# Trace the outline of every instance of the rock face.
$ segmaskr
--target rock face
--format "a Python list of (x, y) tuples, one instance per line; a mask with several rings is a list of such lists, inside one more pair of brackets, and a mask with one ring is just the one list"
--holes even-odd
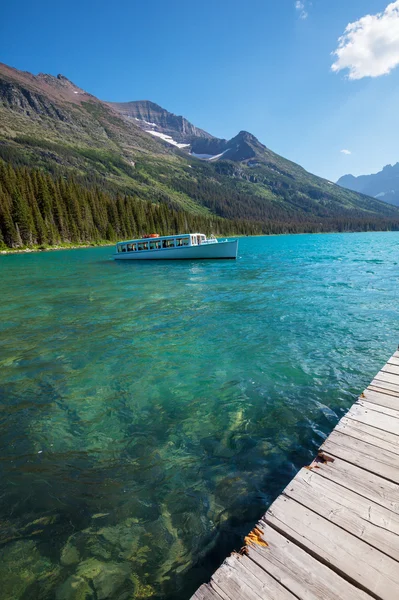
[(171, 137), (179, 143), (190, 143), (197, 138), (207, 139), (211, 140), (215, 138), (201, 129), (196, 127), (182, 116), (178, 116), (169, 112), (153, 102), (146, 101), (135, 101), (123, 103), (107, 103), (123, 116), (132, 120), (145, 131), (152, 130), (162, 133)]
[[(236, 136), (230, 140), (220, 139), (195, 126), (183, 117), (169, 112), (160, 106), (150, 101), (133, 101), (124, 103), (107, 103), (127, 119), (131, 120), (143, 130), (153, 135), (160, 134), (167, 136), (177, 143), (184, 145), (184, 151), (201, 159), (214, 161), (221, 160), (231, 160), (235, 162), (245, 161), (263, 154), (266, 149), (253, 135), (243, 130)], [(161, 137), (167, 144), (168, 141)]]
[(364, 175), (356, 177), (352, 175), (345, 175), (336, 182), (339, 186), (377, 198), (395, 206), (399, 206), (399, 162), (394, 165), (387, 165), (379, 173), (368, 175)]

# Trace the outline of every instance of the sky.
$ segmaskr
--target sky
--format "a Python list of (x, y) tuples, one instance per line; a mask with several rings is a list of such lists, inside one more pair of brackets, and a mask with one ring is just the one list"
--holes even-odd
[(0, 19), (0, 61), (25, 71), (65, 75), (80, 87), (102, 99), (111, 101), (150, 100), (179, 115), (216, 136), (229, 139), (242, 130), (250, 131), (270, 149), (300, 164), (309, 171), (333, 181), (348, 173), (356, 175), (372, 173), (399, 159), (399, 1), (371, 0), (150, 0), (146, 2), (135, 0), (58, 0), (22, 0), (2, 4)]

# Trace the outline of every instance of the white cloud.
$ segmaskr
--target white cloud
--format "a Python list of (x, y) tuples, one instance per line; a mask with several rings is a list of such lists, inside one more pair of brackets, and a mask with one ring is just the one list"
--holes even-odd
[(353, 80), (365, 77), (375, 77), (387, 74), (399, 64), (399, 0), (388, 5), (384, 11), (373, 15), (367, 15), (352, 23), (348, 24), (343, 35), (338, 39), (338, 47), (332, 54), (337, 58), (331, 68), (335, 73), (345, 69), (349, 69), (348, 77)]
[(340, 152), (346, 155), (351, 155), (351, 151), (347, 149), (342, 149)]
[(299, 16), (301, 19), (305, 19), (308, 17), (308, 13), (306, 9), (305, 2), (305, 0), (296, 0), (295, 5), (295, 7), (299, 14)]

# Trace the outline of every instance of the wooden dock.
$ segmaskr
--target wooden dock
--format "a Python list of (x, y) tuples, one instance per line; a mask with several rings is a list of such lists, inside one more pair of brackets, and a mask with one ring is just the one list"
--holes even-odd
[(395, 352), (323, 444), (314, 462), (301, 470), (270, 507), (254, 529), (245, 539), (245, 546), (240, 552), (232, 554), (213, 575), (209, 584), (201, 585), (191, 600), (297, 600), (399, 600), (399, 352)]

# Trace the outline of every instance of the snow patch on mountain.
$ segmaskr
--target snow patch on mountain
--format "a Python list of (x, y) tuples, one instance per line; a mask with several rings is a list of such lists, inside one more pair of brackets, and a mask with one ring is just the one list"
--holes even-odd
[(193, 152), (191, 152), (191, 155), (197, 158), (202, 159), (209, 159), (213, 157), (215, 155), (207, 154), (200, 154)]
[(198, 154), (194, 152), (191, 152), (191, 155), (197, 158), (210, 161), (213, 161), (218, 159), (231, 149), (229, 148), (227, 149), (221, 153), (216, 155), (206, 154)]
[(208, 159), (211, 161), (216, 160), (223, 156), (224, 154), (230, 150), (230, 148), (227, 148), (226, 150), (221, 153), (217, 155), (214, 155), (212, 158)]
[(143, 119), (140, 119), (136, 117), (134, 117), (135, 120), (150, 126), (153, 127), (157, 127), (157, 124), (155, 123), (149, 122)]
[(175, 141), (171, 136), (158, 132), (151, 130), (146, 130), (146, 132), (151, 134), (152, 135), (160, 138), (164, 141), (179, 148), (184, 148), (190, 146), (190, 144), (182, 144)]

